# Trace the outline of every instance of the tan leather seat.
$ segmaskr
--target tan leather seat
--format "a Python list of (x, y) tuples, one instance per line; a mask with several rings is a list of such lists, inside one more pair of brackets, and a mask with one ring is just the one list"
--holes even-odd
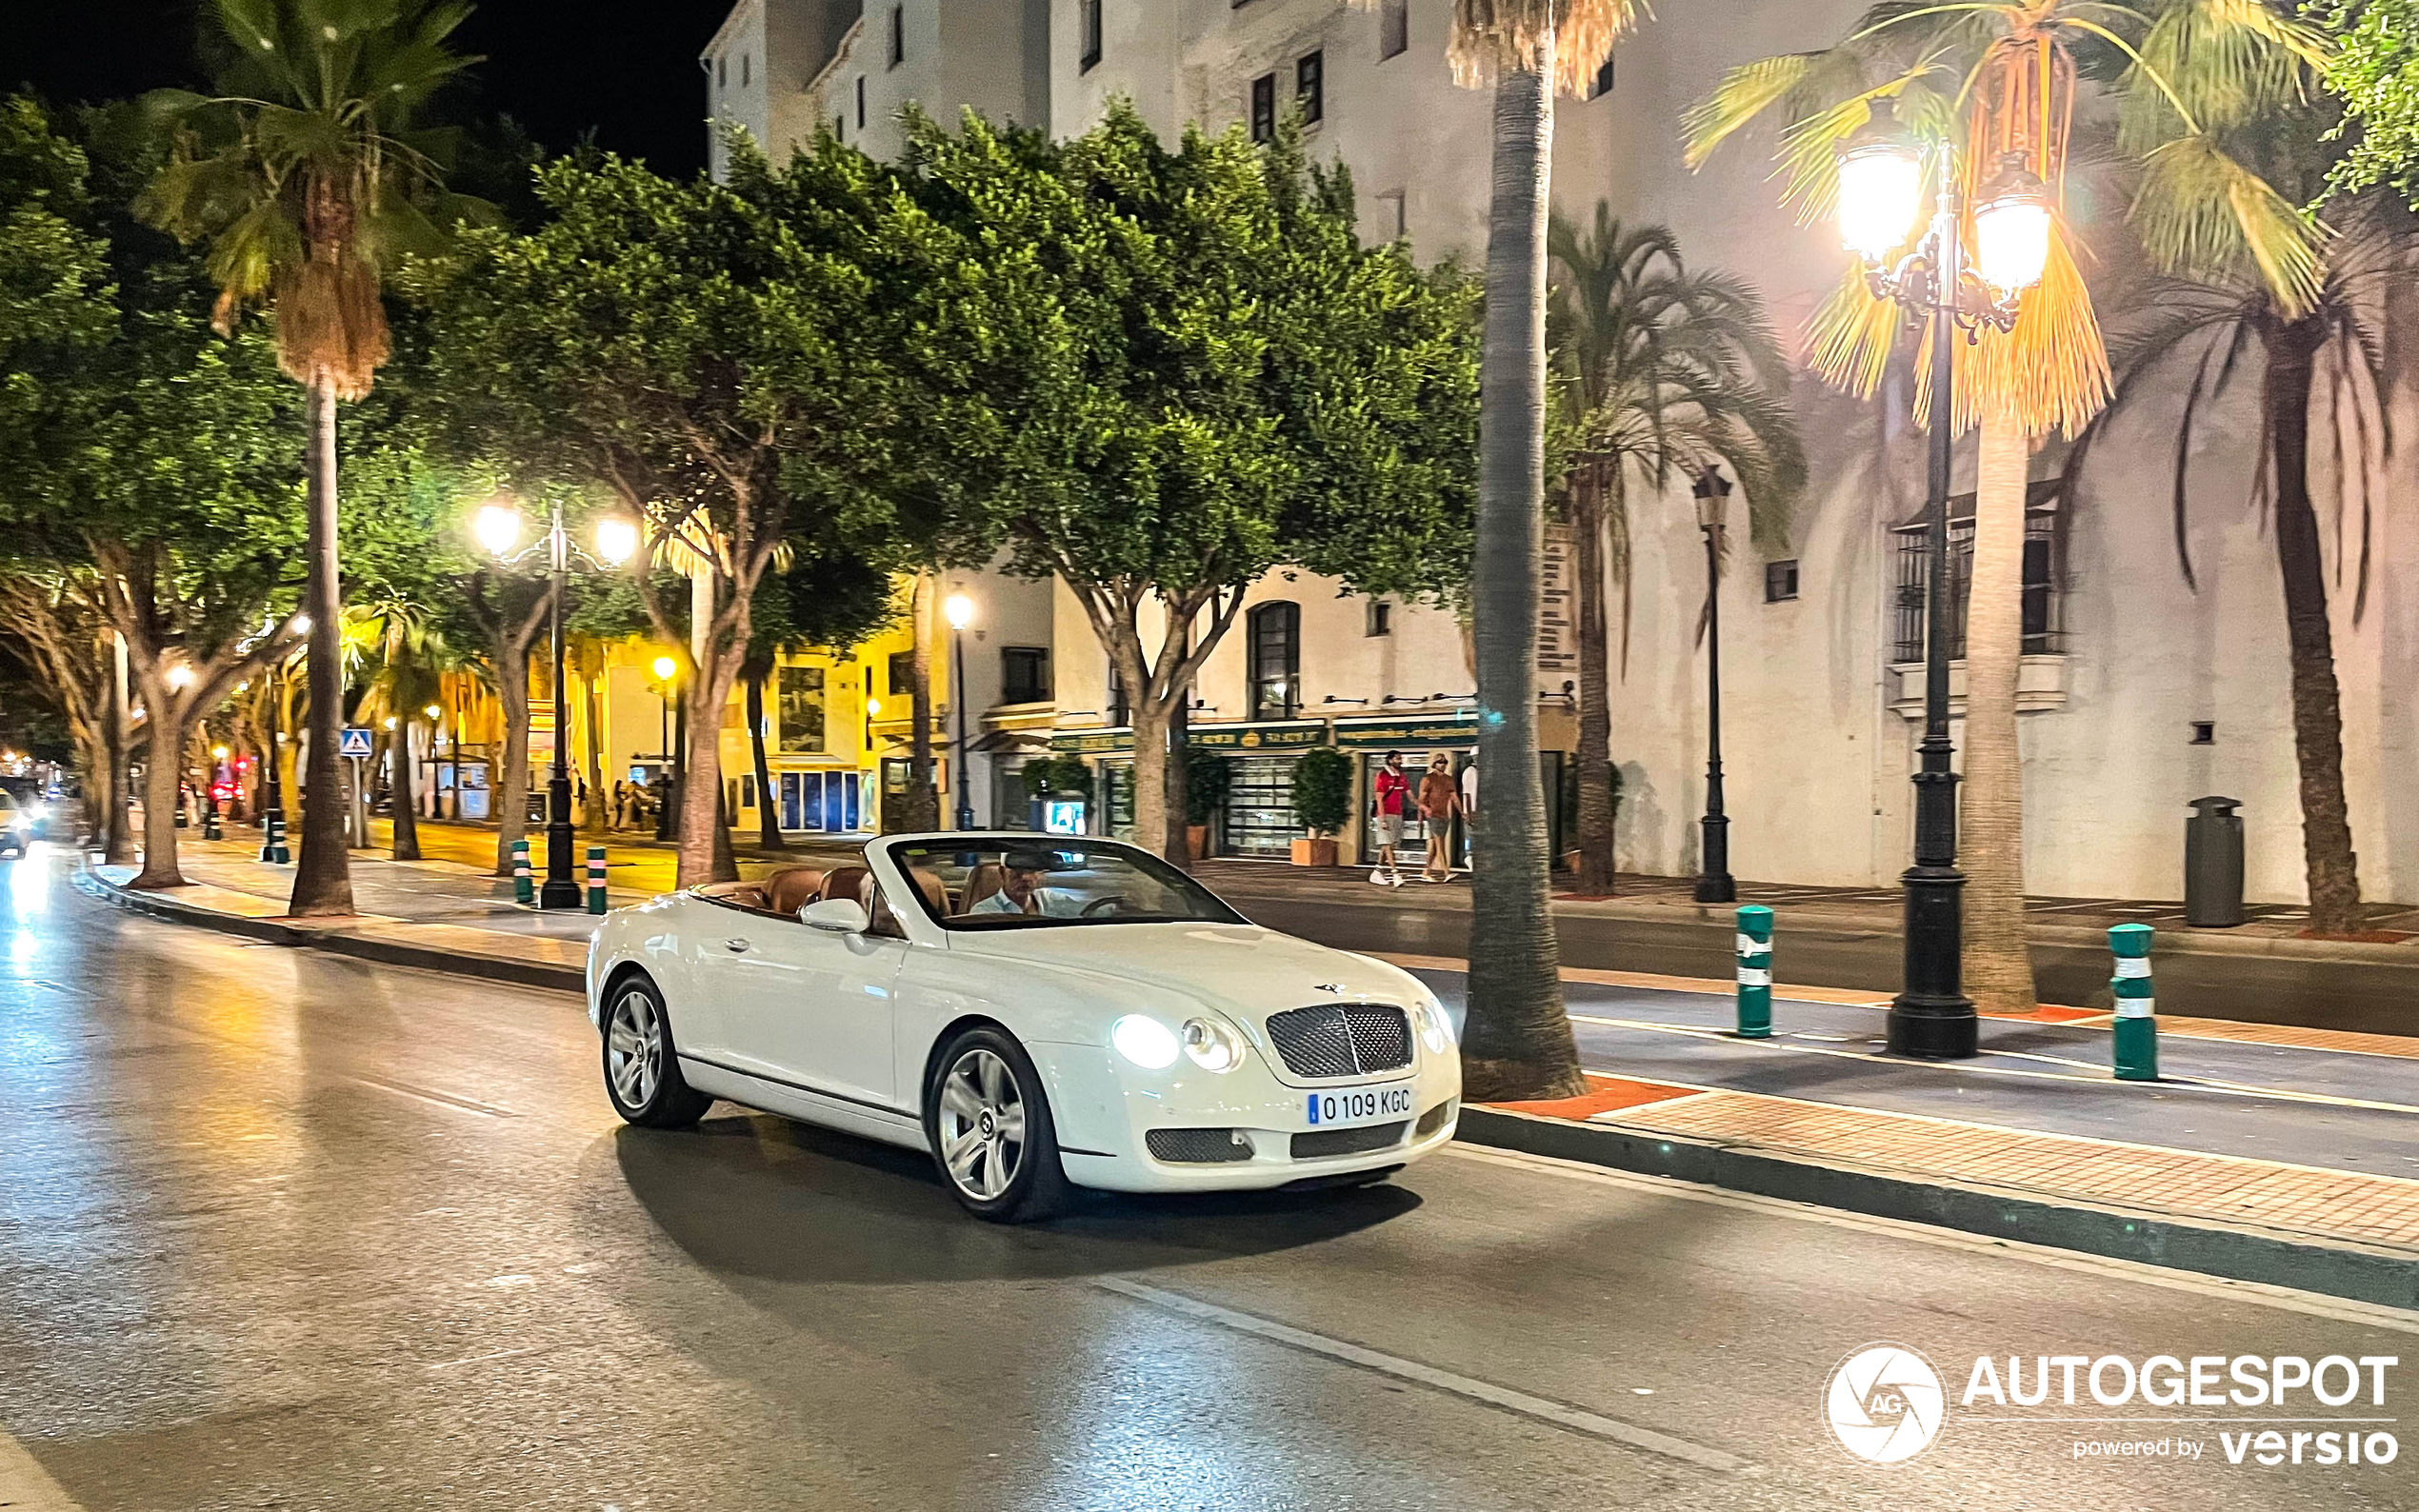
[(982, 862), (970, 872), (960, 902), (959, 912), (970, 913), (981, 903), (1002, 891), (1006, 882), (1006, 870), (995, 862)]
[(799, 909), (818, 897), (825, 876), (818, 867), (789, 867), (772, 874), (765, 882), (766, 905), (770, 911), (793, 917)]
[(817, 901), (847, 899), (862, 903), (865, 885), (871, 875), (865, 866), (853, 865), (845, 865), (833, 868), (824, 876), (816, 895)]
[(944, 879), (936, 872), (921, 868), (912, 868), (910, 874), (935, 911), (944, 914), (950, 912), (950, 894)]
[[(890, 903), (886, 892), (870, 871), (864, 881), (860, 896), (870, 919), (869, 933), (891, 937), (903, 937), (905, 932)], [(949, 912), (949, 896), (946, 883), (937, 873), (918, 868), (910, 870), (910, 875), (935, 912), (945, 915)]]

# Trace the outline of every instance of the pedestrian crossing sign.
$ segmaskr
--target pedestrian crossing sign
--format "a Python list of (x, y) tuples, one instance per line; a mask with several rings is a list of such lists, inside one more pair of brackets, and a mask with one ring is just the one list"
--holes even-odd
[(340, 732), (340, 755), (350, 758), (370, 758), (372, 754), (372, 744), (371, 731), (365, 726), (346, 726)]

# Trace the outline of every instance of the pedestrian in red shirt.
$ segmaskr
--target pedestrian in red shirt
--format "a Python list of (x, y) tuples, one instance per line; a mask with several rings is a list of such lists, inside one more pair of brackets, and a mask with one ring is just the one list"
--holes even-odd
[(1394, 850), (1403, 842), (1404, 830), (1412, 801), (1410, 777), (1403, 768), (1401, 752), (1389, 752), (1373, 779), (1372, 829), (1379, 855), (1378, 864), (1369, 879), (1373, 885), (1402, 886)]

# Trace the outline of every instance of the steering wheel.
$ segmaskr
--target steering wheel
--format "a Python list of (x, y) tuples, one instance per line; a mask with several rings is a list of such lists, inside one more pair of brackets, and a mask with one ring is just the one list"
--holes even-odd
[(1097, 899), (1083, 906), (1078, 917), (1088, 918), (1123, 909), (1124, 899), (1116, 894)]

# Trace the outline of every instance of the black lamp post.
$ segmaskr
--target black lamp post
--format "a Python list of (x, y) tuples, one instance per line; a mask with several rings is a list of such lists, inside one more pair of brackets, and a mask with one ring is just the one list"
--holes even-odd
[(609, 518), (598, 523), (596, 553), (585, 552), (570, 541), (559, 499), (550, 506), (548, 531), (538, 543), (515, 555), (509, 555), (520, 528), (519, 513), (509, 505), (494, 503), (482, 507), (475, 526), (482, 543), (507, 563), (522, 561), (542, 547), (546, 550), (550, 576), (550, 624), (555, 728), (548, 791), (547, 872), (537, 897), (541, 909), (570, 909), (585, 906), (582, 889), (574, 879), (572, 854), (576, 843), (571, 813), (571, 782), (569, 764), (569, 702), (566, 696), (568, 582), (572, 556), (579, 556), (596, 568), (609, 569), (628, 560), (637, 546), (636, 529), (627, 522)]
[(1708, 729), (1707, 806), (1702, 821), (1702, 870), (1694, 889), (1694, 900), (1706, 904), (1735, 903), (1735, 885), (1729, 868), (1721, 738), (1720, 645), (1718, 601), (1720, 538), (1731, 485), (1717, 468), (1708, 467), (1694, 486), (1699, 523), (1705, 538), (1708, 571)]
[(1957, 784), (1949, 731), (1950, 711), (1949, 505), (1955, 432), (1954, 348), (1961, 330), (1971, 344), (1986, 325), (2006, 332), (2015, 324), (2021, 292), (2038, 282), (2046, 258), (2051, 218), (2043, 186), (2015, 159), (1984, 189), (1975, 218), (1979, 246), (1973, 257), (1963, 245), (1963, 210), (1952, 154), (1943, 147), (1933, 153), (1940, 177), (1931, 225), (1911, 251), (1891, 266), (1887, 257), (1904, 246), (1920, 214), (1926, 166), (1923, 145), (1900, 128), (1889, 100), (1876, 103), (1869, 124), (1844, 143), (1838, 158), (1842, 239), (1863, 258), (1873, 294), (1896, 301), (1929, 325), (1929, 444), (1927, 521), (1927, 631), (1925, 732), (1920, 746), (1913, 864), (1905, 873), (1904, 987), (1889, 1011), (1888, 1045), (1895, 1053), (1927, 1059), (1969, 1058), (1979, 1050), (1975, 1005), (1962, 991), (1962, 891), (1967, 879), (1957, 867)]
[(970, 701), (966, 682), (963, 644), (965, 631), (973, 624), (974, 607), (970, 598), (962, 592), (951, 594), (945, 603), (945, 613), (951, 629), (952, 677), (951, 697), (956, 726), (953, 784), (956, 793), (954, 828), (962, 832), (975, 828), (969, 763), (967, 710)]

